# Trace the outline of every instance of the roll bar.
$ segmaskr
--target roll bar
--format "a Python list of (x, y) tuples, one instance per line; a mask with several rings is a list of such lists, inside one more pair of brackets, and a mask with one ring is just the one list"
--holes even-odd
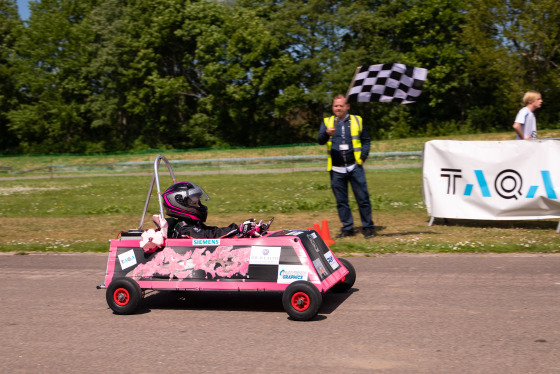
[(154, 172), (153, 176), (147, 196), (143, 212), (139, 226), (137, 230), (142, 230), (143, 225), (145, 217), (153, 190), (154, 184), (154, 180), (156, 185), (161, 219), (165, 219), (164, 215), (163, 202), (160, 185), (159, 178), (159, 165), (162, 160), (166, 164), (172, 180), (174, 185), (176, 183), (176, 179), (174, 173), (170, 164), (168, 160), (162, 155), (158, 155), (154, 162)]

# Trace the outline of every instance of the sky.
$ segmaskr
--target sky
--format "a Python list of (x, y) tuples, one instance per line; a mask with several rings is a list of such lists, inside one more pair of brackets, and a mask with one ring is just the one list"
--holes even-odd
[(24, 20), (28, 20), (29, 16), (29, 12), (28, 5), (29, 0), (17, 0), (17, 3), (19, 14), (23, 21)]

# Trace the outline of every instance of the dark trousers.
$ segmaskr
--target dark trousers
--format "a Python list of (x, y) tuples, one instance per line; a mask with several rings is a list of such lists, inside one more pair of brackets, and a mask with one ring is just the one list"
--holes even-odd
[(355, 198), (358, 204), (361, 221), (363, 228), (374, 228), (374, 223), (372, 219), (372, 212), (370, 199), (364, 169), (362, 165), (357, 165), (354, 170), (348, 173), (339, 173), (332, 171), (330, 172), (331, 178), (331, 186), (336, 199), (339, 218), (342, 224), (342, 231), (353, 231), (353, 216), (349, 205), (348, 192), (348, 183), (350, 183)]

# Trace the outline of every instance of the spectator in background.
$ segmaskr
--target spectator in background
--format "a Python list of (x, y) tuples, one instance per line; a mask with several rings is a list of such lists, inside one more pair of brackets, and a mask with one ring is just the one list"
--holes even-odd
[(343, 95), (338, 95), (334, 98), (332, 108), (334, 116), (324, 118), (321, 124), (318, 136), (318, 143), (322, 145), (327, 143), (328, 159), (327, 169), (330, 173), (331, 187), (336, 198), (338, 214), (342, 224), (341, 233), (336, 237), (341, 238), (354, 235), (353, 218), (348, 199), (348, 184), (350, 183), (355, 197), (358, 204), (364, 238), (371, 238), (375, 236), (370, 198), (363, 166), (369, 154), (371, 139), (367, 131), (362, 125), (362, 118), (348, 113), (350, 106)]
[(517, 139), (537, 139), (537, 130), (536, 119), (534, 113), (535, 110), (540, 108), (543, 102), (541, 94), (536, 91), (528, 91), (524, 94), (523, 101), (525, 107), (520, 110), (517, 115), (514, 122), (513, 127), (517, 135)]

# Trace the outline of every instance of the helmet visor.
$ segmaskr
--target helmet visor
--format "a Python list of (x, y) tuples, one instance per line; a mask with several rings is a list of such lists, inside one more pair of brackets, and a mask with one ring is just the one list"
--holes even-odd
[(193, 185), (196, 187), (186, 190), (186, 195), (187, 199), (192, 201), (198, 203), (201, 201), (206, 201), (211, 199), (209, 197), (206, 193), (202, 188), (196, 185)]
[(200, 200), (198, 196), (193, 196), (195, 195), (187, 197), (187, 204), (193, 206), (200, 206)]

